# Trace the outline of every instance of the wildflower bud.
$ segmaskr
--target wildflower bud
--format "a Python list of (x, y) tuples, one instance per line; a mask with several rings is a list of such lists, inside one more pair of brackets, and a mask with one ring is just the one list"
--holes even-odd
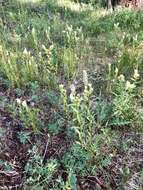
[(118, 73), (119, 71), (117, 67), (115, 70), (115, 75), (118, 76)]
[(108, 67), (109, 75), (111, 72), (111, 62), (110, 64), (109, 62)]
[(83, 70), (83, 82), (86, 87), (88, 84), (88, 76), (86, 70)]
[(7, 55), (5, 56), (9, 56), (9, 52), (7, 50), (5, 54)]
[(74, 84), (72, 84), (70, 88), (72, 93), (76, 93), (75, 92), (76, 89)]
[(32, 28), (32, 35), (35, 35), (35, 28)]
[(52, 50), (54, 47), (54, 45), (52, 44), (49, 49), (50, 50)]
[(18, 103), (20, 106), (21, 103), (21, 99), (20, 98), (16, 98), (17, 105)]
[(75, 96), (75, 93), (76, 89), (74, 84), (72, 84), (70, 88), (71, 90), (70, 96), (70, 100), (73, 101)]
[(22, 106), (26, 108), (27, 107), (27, 103), (25, 99), (22, 103)]
[(91, 83), (88, 84), (88, 85), (90, 93), (94, 92), (93, 91), (93, 88)]
[(62, 84), (60, 84), (59, 87), (60, 91), (62, 94), (65, 93), (64, 85)]
[(125, 81), (125, 77), (122, 73), (118, 78), (120, 81), (124, 82)]
[(43, 53), (39, 52), (39, 58), (42, 58), (42, 54)]
[(36, 103), (32, 102), (29, 104), (33, 107), (36, 105), (34, 104)]
[(74, 94), (71, 93), (70, 96), (69, 96), (71, 101), (73, 101), (75, 97)]
[(62, 85), (61, 83), (59, 86), (60, 89), (63, 89), (64, 87), (63, 83)]
[(132, 84), (128, 81), (126, 81), (126, 90), (132, 90), (136, 87), (135, 84)]
[(139, 79), (140, 76), (138, 72), (138, 69), (136, 69), (135, 68), (133, 77), (135, 80)]
[(28, 63), (30, 67), (31, 65), (32, 67), (32, 63), (30, 59)]
[(25, 48), (23, 52), (24, 55), (28, 55), (28, 52), (26, 48)]
[(2, 53), (3, 49), (3, 48), (0, 44), (0, 53)]
[(46, 48), (44, 44), (42, 44), (42, 49), (46, 51)]

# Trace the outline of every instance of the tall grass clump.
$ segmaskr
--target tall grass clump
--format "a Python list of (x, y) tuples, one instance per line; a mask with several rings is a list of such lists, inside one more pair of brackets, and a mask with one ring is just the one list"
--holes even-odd
[(75, 30), (71, 24), (71, 26), (67, 25), (66, 26), (66, 27), (64, 31), (63, 30), (64, 36), (64, 41), (65, 47), (63, 48), (61, 56), (64, 73), (66, 78), (69, 79), (73, 78), (78, 72), (79, 65), (79, 61), (81, 57), (82, 49), (81, 51), (81, 46), (83, 43), (84, 38), (83, 33), (81, 28), (76, 28)]
[(46, 84), (50, 86), (55, 85), (55, 72), (57, 72), (57, 66), (54, 59), (54, 55), (52, 52), (52, 46), (49, 48), (45, 48), (45, 46), (43, 46), (43, 55), (40, 51), (38, 54), (36, 59), (26, 48), (21, 52), (18, 51), (14, 52), (9, 51), (5, 50), (1, 45), (1, 63), (0, 68), (2, 73), (11, 81), (12, 85), (13, 86), (22, 87), (27, 86), (29, 82), (35, 81), (39, 81), (41, 83)]

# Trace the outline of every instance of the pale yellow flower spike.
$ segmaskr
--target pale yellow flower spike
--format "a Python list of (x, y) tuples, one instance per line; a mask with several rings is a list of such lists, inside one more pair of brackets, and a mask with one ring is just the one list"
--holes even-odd
[(88, 76), (86, 70), (83, 70), (83, 82), (86, 87), (88, 84)]
[(139, 79), (140, 76), (138, 72), (138, 69), (136, 69), (135, 68), (133, 77), (135, 80)]

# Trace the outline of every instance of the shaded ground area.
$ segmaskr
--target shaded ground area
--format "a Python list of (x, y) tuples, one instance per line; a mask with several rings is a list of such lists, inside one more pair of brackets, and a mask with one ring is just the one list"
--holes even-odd
[[(24, 189), (23, 185), (25, 182), (25, 167), (27, 163), (30, 158), (30, 154), (29, 151), (33, 146), (37, 146), (38, 148), (38, 152), (43, 158), (43, 162), (44, 162), (49, 159), (54, 158), (60, 159), (69, 146), (68, 140), (66, 139), (65, 135), (61, 133), (56, 136), (50, 137), (49, 137), (48, 133), (46, 136), (46, 133), (41, 135), (37, 134), (34, 135), (31, 130), (24, 130), (21, 128), (20, 121), (15, 121), (13, 117), (7, 112), (2, 109), (0, 109), (0, 129), (1, 133), (0, 148), (1, 148), (0, 155), (0, 184), (1, 188), (18, 189)], [(20, 133), (23, 134), (29, 134), (28, 142), (23, 144), (20, 140)], [(62, 175), (62, 169), (61, 172), (59, 171), (61, 173)]]
[[(0, 186), (4, 188), (15, 189), (23, 189), (24, 187), (26, 175), (25, 174), (25, 167), (31, 158), (31, 154), (29, 152), (33, 146), (37, 146), (39, 154), (43, 156), (43, 163), (50, 159), (56, 159), (60, 161), (69, 148), (72, 143), (72, 139), (68, 139), (67, 135), (63, 131), (57, 135), (51, 136), (46, 131), (41, 134), (34, 134), (31, 130), (22, 128), (20, 120), (13, 117), (5, 108), (1, 107), (0, 110), (0, 129), (1, 133), (0, 144), (1, 151), (0, 152)], [(100, 189), (109, 189), (105, 186), (104, 181), (106, 181), (106, 175), (108, 172), (108, 181), (112, 189), (122, 189), (131, 190), (139, 187), (139, 185), (142, 190), (142, 181), (143, 149), (143, 141), (142, 134), (131, 132), (126, 132), (116, 131), (117, 135), (114, 141), (112, 160), (110, 164), (101, 172), (99, 171), (98, 176), (88, 176), (84, 177), (78, 176), (78, 184), (80, 189), (87, 190), (93, 190), (97, 187)], [(61, 163), (58, 170), (52, 178), (55, 179), (60, 175), (66, 181), (67, 175), (64, 169), (64, 165)], [(29, 135), (28, 141), (23, 144), (20, 140), (20, 134), (24, 133)], [(7, 99), (11, 99), (6, 92), (1, 92), (1, 96), (7, 97)], [(122, 180), (121, 186), (119, 185)], [(104, 171), (106, 173), (101, 173)]]

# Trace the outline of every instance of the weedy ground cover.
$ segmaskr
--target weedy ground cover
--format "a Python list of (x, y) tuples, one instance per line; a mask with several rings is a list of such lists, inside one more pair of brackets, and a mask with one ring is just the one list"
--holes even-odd
[(101, 7), (104, 2), (82, 2), (66, 0), (30, 0), (24, 1), (12, 0), (0, 4), (0, 186), (4, 188), (42, 190), (47, 189), (51, 190), (114, 189), (142, 189), (143, 181), (142, 160), (143, 104), (142, 68), (143, 58), (142, 46), (143, 42), (143, 11), (118, 7), (113, 13)]

